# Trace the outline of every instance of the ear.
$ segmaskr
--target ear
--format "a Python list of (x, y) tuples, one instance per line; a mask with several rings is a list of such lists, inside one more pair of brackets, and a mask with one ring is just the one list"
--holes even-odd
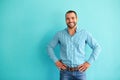
[(76, 17), (77, 22), (78, 21), (78, 17)]

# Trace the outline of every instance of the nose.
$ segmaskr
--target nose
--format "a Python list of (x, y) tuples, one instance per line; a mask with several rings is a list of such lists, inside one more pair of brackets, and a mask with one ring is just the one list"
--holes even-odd
[(69, 19), (69, 22), (72, 22), (72, 19)]

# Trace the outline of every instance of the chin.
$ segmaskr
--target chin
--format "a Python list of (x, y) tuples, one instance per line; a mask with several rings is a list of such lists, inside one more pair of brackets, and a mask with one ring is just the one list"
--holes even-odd
[(73, 28), (77, 27), (75, 26), (77, 25), (70, 25), (68, 24), (67, 26), (72, 29)]
[(75, 26), (68, 26), (70, 29), (75, 28)]

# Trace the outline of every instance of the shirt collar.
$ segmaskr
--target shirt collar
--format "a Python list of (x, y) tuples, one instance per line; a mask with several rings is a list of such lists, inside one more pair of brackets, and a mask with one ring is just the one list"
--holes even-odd
[[(77, 26), (76, 28), (76, 32), (79, 32), (80, 30)], [(68, 28), (65, 28), (66, 31), (68, 31)]]

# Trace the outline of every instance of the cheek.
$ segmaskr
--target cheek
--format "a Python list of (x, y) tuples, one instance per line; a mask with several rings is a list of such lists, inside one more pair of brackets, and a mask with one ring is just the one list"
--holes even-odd
[(77, 22), (77, 20), (74, 21)]
[(69, 23), (69, 20), (66, 20), (66, 23)]

